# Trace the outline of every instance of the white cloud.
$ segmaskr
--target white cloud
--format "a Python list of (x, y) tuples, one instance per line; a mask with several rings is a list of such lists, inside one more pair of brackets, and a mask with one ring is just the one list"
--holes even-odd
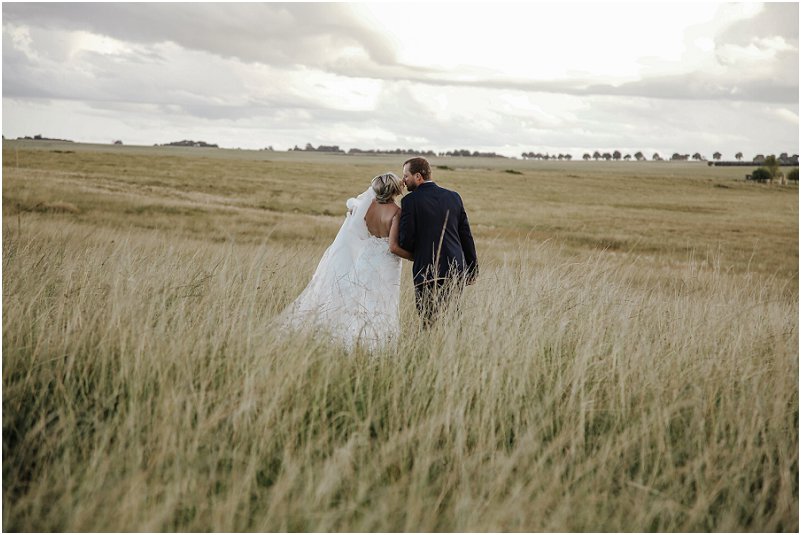
[(768, 113), (772, 114), (780, 119), (789, 123), (796, 126), (799, 124), (799, 117), (797, 112), (794, 112), (786, 108), (769, 108)]
[(756, 39), (745, 46), (734, 44), (725, 44), (719, 47), (717, 51), (717, 56), (720, 62), (725, 65), (735, 65), (741, 67), (758, 67), (763, 66), (769, 69), (771, 67), (770, 62), (776, 58), (779, 53), (789, 51), (798, 53), (798, 48), (788, 43), (781, 36), (774, 36), (769, 38)]

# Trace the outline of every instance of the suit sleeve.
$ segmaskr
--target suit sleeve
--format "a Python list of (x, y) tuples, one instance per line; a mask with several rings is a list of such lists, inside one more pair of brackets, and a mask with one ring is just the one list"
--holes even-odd
[(416, 228), (415, 216), (413, 208), (413, 202), (408, 195), (401, 200), (401, 213), (399, 221), (398, 236), (398, 245), (403, 249), (413, 254), (415, 246), (414, 239)]
[(479, 270), (476, 250), (469, 223), (461, 198), (459, 198), (459, 203), (461, 208), (460, 213), (458, 231), (465, 259), (465, 268), (469, 279), (475, 279), (478, 275)]

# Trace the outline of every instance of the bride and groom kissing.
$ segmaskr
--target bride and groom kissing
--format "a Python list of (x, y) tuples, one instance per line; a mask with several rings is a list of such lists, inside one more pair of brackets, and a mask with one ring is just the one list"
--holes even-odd
[[(475, 246), (462, 200), (458, 193), (438, 186), (432, 179), (431, 166), (425, 158), (415, 157), (404, 162), (402, 179), (390, 172), (375, 176), (366, 192), (346, 201), (348, 210), (343, 223), (333, 242), (324, 253), (307, 287), (279, 316), (279, 326), (285, 330), (322, 330), (349, 350), (360, 344), (372, 351), (396, 340), (399, 324), (401, 259), (411, 260), (416, 306), (424, 326), (430, 326), (466, 284), (474, 282), (479, 272)], [(395, 202), (404, 185), (409, 193), (402, 198), (400, 208)]]

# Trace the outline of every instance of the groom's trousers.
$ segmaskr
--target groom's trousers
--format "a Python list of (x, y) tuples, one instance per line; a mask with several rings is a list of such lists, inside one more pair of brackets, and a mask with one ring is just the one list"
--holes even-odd
[(422, 283), (415, 286), (415, 301), (418, 312), (420, 314), (424, 327), (429, 327), (444, 313), (450, 303), (457, 301), (462, 291), (464, 285), (462, 280), (458, 279), (439, 279), (439, 280)]

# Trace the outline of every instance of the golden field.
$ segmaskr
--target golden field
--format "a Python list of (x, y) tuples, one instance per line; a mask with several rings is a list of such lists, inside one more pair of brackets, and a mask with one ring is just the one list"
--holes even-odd
[(373, 176), (387, 170), (399, 172), (405, 156), (351, 156), (308, 153), (3, 141), (3, 530), (13, 531), (798, 531), (798, 187), (745, 183), (746, 168), (718, 168), (690, 162), (553, 162), (468, 158), (433, 158), (434, 179), (462, 194), (476, 240), (482, 274), (451, 313), (432, 330), (421, 331), (413, 306), (410, 267), (404, 265), (401, 309), (400, 344), (377, 354), (346, 352), (322, 338), (279, 335), (270, 322), (302, 290), (343, 219), (346, 199), (363, 191)]

